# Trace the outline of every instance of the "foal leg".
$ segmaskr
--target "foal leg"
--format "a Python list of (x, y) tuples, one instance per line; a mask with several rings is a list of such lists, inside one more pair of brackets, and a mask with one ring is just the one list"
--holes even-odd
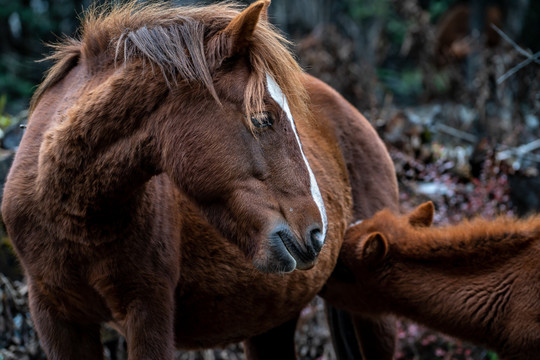
[(273, 360), (277, 359), (284, 360), (292, 360), (296, 359), (294, 338), (298, 316), (277, 327), (272, 329), (265, 333), (256, 336), (244, 341), (244, 347), (247, 360)]
[(29, 303), (31, 315), (42, 346), (49, 360), (103, 360), (103, 349), (100, 337), (100, 325), (96, 323), (94, 324), (80, 324), (68, 321), (60, 317), (44, 297), (29, 284)]

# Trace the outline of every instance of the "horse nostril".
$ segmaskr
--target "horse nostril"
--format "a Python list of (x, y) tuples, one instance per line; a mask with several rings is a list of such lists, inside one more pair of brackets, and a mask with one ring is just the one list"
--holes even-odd
[[(272, 247), (273, 254), (276, 260), (281, 263), (287, 263), (288, 266), (293, 264), (297, 269), (304, 270), (311, 269), (314, 265), (318, 255), (322, 248), (324, 243), (324, 236), (319, 225), (315, 224), (309, 226), (305, 234), (305, 239), (298, 239), (287, 225), (283, 224), (272, 230), (269, 237)], [(287, 267), (288, 271), (292, 271)]]
[(318, 254), (321, 250), (324, 244), (324, 238), (321, 230), (317, 225), (316, 227), (311, 229), (309, 233), (309, 237), (308, 238), (310, 241), (314, 251)]

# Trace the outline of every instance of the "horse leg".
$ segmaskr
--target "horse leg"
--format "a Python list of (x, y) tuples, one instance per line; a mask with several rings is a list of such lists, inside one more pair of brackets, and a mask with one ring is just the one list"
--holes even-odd
[(337, 308), (327, 303), (326, 304), (326, 313), (332, 339), (334, 350), (336, 354), (336, 358), (340, 360), (361, 360), (362, 357), (351, 315), (345, 311)]
[(29, 303), (31, 315), (43, 349), (49, 360), (70, 360), (74, 359), (83, 360), (103, 360), (103, 349), (100, 337), (100, 323), (81, 324), (65, 320), (60, 317), (44, 297), (29, 284)]
[(394, 355), (396, 340), (396, 322), (394, 318), (390, 316), (381, 317), (376, 319), (353, 315), (352, 320), (358, 340), (360, 344), (362, 354), (366, 360), (376, 359), (383, 360), (392, 360)]
[(272, 360), (276, 359), (285, 360), (292, 360), (296, 359), (294, 336), (299, 315), (279, 326), (272, 329), (262, 334), (255, 336), (244, 341), (244, 348), (247, 360)]
[(376, 319), (359, 316), (353, 316), (345, 311), (326, 304), (326, 308), (328, 321), (331, 332), (333, 344), (337, 359), (344, 360), (357, 360), (361, 359), (370, 360), (374, 359), (387, 360), (393, 359), (396, 340), (396, 331), (395, 320), (391, 317), (387, 317)]
[(174, 333), (173, 329), (174, 315), (173, 296), (169, 294), (162, 296), (155, 296), (150, 297), (140, 298), (132, 301), (128, 307), (125, 325), (126, 331), (126, 337), (129, 360), (172, 360), (174, 357)]

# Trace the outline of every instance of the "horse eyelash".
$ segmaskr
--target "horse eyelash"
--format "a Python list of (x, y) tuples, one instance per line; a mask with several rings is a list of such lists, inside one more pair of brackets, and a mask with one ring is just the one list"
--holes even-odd
[[(250, 119), (252, 123), (255, 127), (260, 128), (272, 127), (274, 124), (276, 116), (271, 112), (270, 111), (267, 111), (259, 113), (250, 115)], [(265, 118), (269, 119), (268, 121), (262, 122), (256, 117), (261, 115), (264, 115)]]

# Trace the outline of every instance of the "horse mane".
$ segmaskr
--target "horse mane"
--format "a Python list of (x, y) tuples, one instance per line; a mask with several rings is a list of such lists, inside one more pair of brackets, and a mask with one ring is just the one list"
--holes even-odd
[(35, 91), (30, 101), (29, 112), (31, 114), (44, 92), (60, 81), (78, 64), (80, 56), (80, 47), (81, 45), (79, 41), (71, 38), (66, 38), (62, 43), (56, 44), (49, 44), (49, 46), (55, 50), (52, 54), (39, 61), (53, 60), (54, 64), (45, 72), (45, 78)]
[[(176, 7), (170, 4), (142, 3), (133, 0), (125, 4), (119, 5), (92, 6), (84, 13), (79, 40), (69, 38), (54, 46), (55, 52), (47, 58), (55, 62), (32, 98), (30, 108), (31, 112), (44, 92), (63, 78), (79, 62), (83, 61), (90, 72), (98, 72), (105, 66), (127, 66), (136, 59), (149, 64), (152, 70), (159, 69), (167, 86), (174, 87), (179, 79), (202, 84), (219, 103), (211, 74), (212, 70), (218, 67), (227, 54), (226, 44), (210, 40), (220, 33), (240, 11), (241, 6), (233, 2), (228, 2), (201, 7), (191, 6)], [(302, 82), (303, 72), (289, 51), (290, 43), (266, 20), (262, 19), (258, 23), (248, 50), (251, 73), (244, 94), (246, 115), (264, 111), (263, 95), (265, 91), (267, 73), (271, 75), (281, 88), (296, 115), (308, 115), (307, 94)]]
[(480, 218), (464, 221), (456, 225), (451, 225), (438, 228), (413, 228), (409, 226), (407, 230), (402, 232), (393, 226), (392, 222), (388, 222), (388, 227), (393, 228), (391, 232), (401, 239), (391, 245), (390, 248), (397, 246), (397, 252), (402, 256), (409, 259), (425, 261), (431, 261), (486, 258), (496, 256), (507, 257), (525, 249), (532, 243), (540, 238), (540, 217), (534, 217), (522, 220), (501, 216), (492, 221)]

